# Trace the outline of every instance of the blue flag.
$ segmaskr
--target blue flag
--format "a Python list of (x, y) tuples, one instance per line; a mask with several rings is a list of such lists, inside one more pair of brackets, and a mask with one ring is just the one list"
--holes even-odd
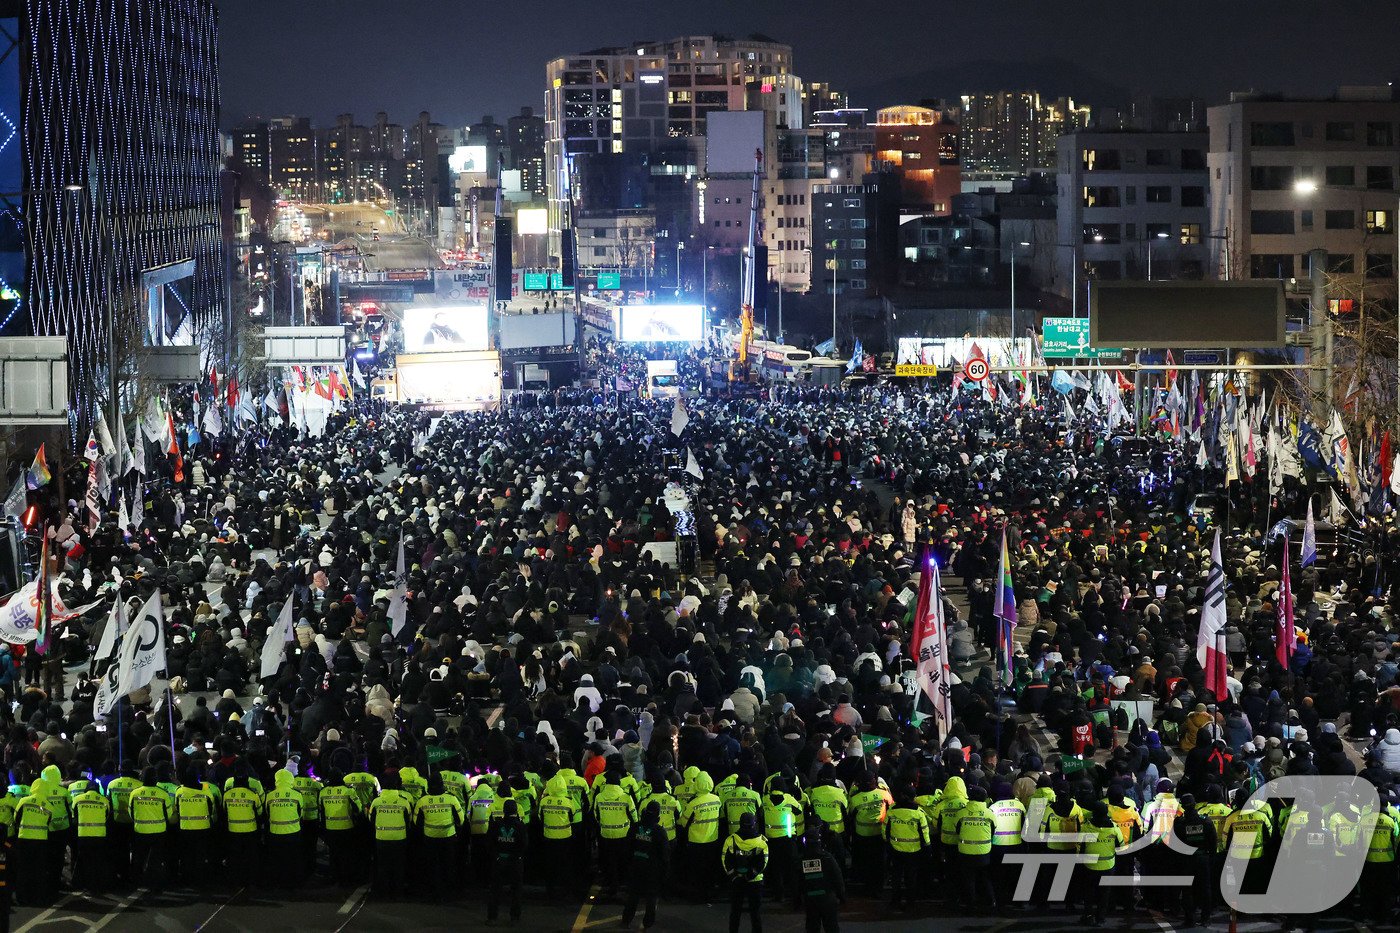
[(1313, 469), (1323, 470), (1335, 477), (1330, 457), (1324, 457), (1322, 451), (1322, 438), (1316, 429), (1308, 422), (1304, 421), (1299, 425), (1298, 444), (1299, 454), (1305, 465)]
[(846, 369), (847, 373), (853, 372), (862, 366), (864, 355), (861, 341), (857, 337), (852, 356), (848, 362)]
[(1316, 562), (1317, 557), (1315, 520), (1312, 501), (1309, 499), (1305, 526), (1302, 540), (1301, 553), (1301, 566), (1305, 568)]

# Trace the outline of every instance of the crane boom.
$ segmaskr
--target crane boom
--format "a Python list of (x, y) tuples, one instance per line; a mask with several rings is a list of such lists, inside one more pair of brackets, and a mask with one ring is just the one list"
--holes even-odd
[[(755, 150), (755, 166), (752, 183), (747, 246), (743, 255), (740, 325), (740, 343), (738, 355), (738, 367), (743, 379), (748, 380), (748, 350), (753, 332), (753, 314), (755, 301), (760, 189), (763, 169), (763, 154), (761, 150)], [(731, 381), (737, 376), (731, 373)]]

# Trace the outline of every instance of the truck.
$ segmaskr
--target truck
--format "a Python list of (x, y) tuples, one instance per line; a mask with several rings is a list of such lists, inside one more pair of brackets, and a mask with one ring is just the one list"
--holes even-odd
[(644, 391), (648, 398), (674, 398), (680, 395), (681, 386), (677, 360), (648, 360), (646, 364), (647, 370), (647, 379)]

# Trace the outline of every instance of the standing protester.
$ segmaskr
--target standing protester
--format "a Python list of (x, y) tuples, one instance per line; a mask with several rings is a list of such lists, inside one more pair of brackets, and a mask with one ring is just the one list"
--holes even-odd
[(817, 828), (808, 832), (799, 855), (803, 904), (806, 912), (806, 933), (839, 933), (839, 908), (847, 902), (844, 877), (839, 860), (826, 847), (825, 838), (833, 834), (827, 828)]
[(639, 903), (644, 903), (643, 928), (650, 929), (656, 921), (658, 897), (668, 869), (668, 846), (665, 832), (660, 823), (660, 805), (650, 800), (643, 808), (639, 821), (633, 826), (631, 834), (631, 860), (626, 874), (628, 892), (621, 920), (622, 927), (630, 928)]
[(746, 815), (740, 819), (738, 830), (724, 841), (722, 853), (724, 869), (730, 881), (729, 933), (738, 933), (743, 913), (747, 910), (750, 917), (750, 926), (753, 933), (761, 933), (762, 884), (768, 861), (768, 845), (763, 835), (759, 832), (757, 820), (751, 815)]
[(509, 916), (512, 924), (519, 923), (521, 916), (521, 895), (525, 856), (529, 844), (525, 825), (518, 817), (515, 800), (506, 800), (502, 809), (502, 818), (492, 823), (489, 837), (492, 855), (492, 866), (487, 904), (486, 922), (494, 923), (498, 916), (501, 897), (504, 888), (509, 900)]

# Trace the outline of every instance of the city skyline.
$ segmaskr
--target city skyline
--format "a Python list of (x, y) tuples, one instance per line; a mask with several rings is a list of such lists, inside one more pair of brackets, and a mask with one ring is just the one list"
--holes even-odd
[[(1289, 0), (1271, 5), (1264, 20), (1258, 9), (1232, 9), (1193, 0), (1125, 18), (1117, 5), (1096, 0), (1018, 11), (1013, 3), (947, 3), (940, 19), (906, 23), (907, 6), (881, 2), (865, 4), (859, 16), (830, 0), (809, 3), (800, 19), (780, 10), (723, 0), (703, 8), (627, 9), (626, 21), (594, 13), (585, 21), (558, 0), (533, 0), (507, 8), (474, 10), (470, 25), (444, 29), (462, 9), (444, 0), (421, 0), (388, 16), (365, 0), (309, 0), (296, 4), (245, 0), (220, 8), (223, 123), (227, 130), (255, 116), (303, 115), (324, 126), (346, 111), (368, 116), (382, 109), (403, 123), (425, 110), (444, 125), (463, 125), (489, 113), (503, 119), (523, 106), (542, 107), (545, 61), (560, 54), (689, 34), (766, 35), (794, 47), (795, 74), (845, 89), (859, 106), (874, 107), (966, 92), (1030, 88), (1045, 93), (1073, 95), (1096, 107), (1124, 94), (1200, 95), (1215, 103), (1235, 89), (1321, 96), (1341, 85), (1387, 83), (1397, 76), (1387, 44), (1400, 28), (1400, 8), (1355, 7), (1334, 9)], [(267, 61), (298, 61), (314, 81), (288, 81), (283, 70), (264, 68)], [(879, 48), (887, 68), (871, 72), (868, 55), (851, 55), (852, 48)], [(531, 39), (522, 46), (521, 25), (528, 23)], [(1179, 65), (1186, 48), (1190, 69)]]

